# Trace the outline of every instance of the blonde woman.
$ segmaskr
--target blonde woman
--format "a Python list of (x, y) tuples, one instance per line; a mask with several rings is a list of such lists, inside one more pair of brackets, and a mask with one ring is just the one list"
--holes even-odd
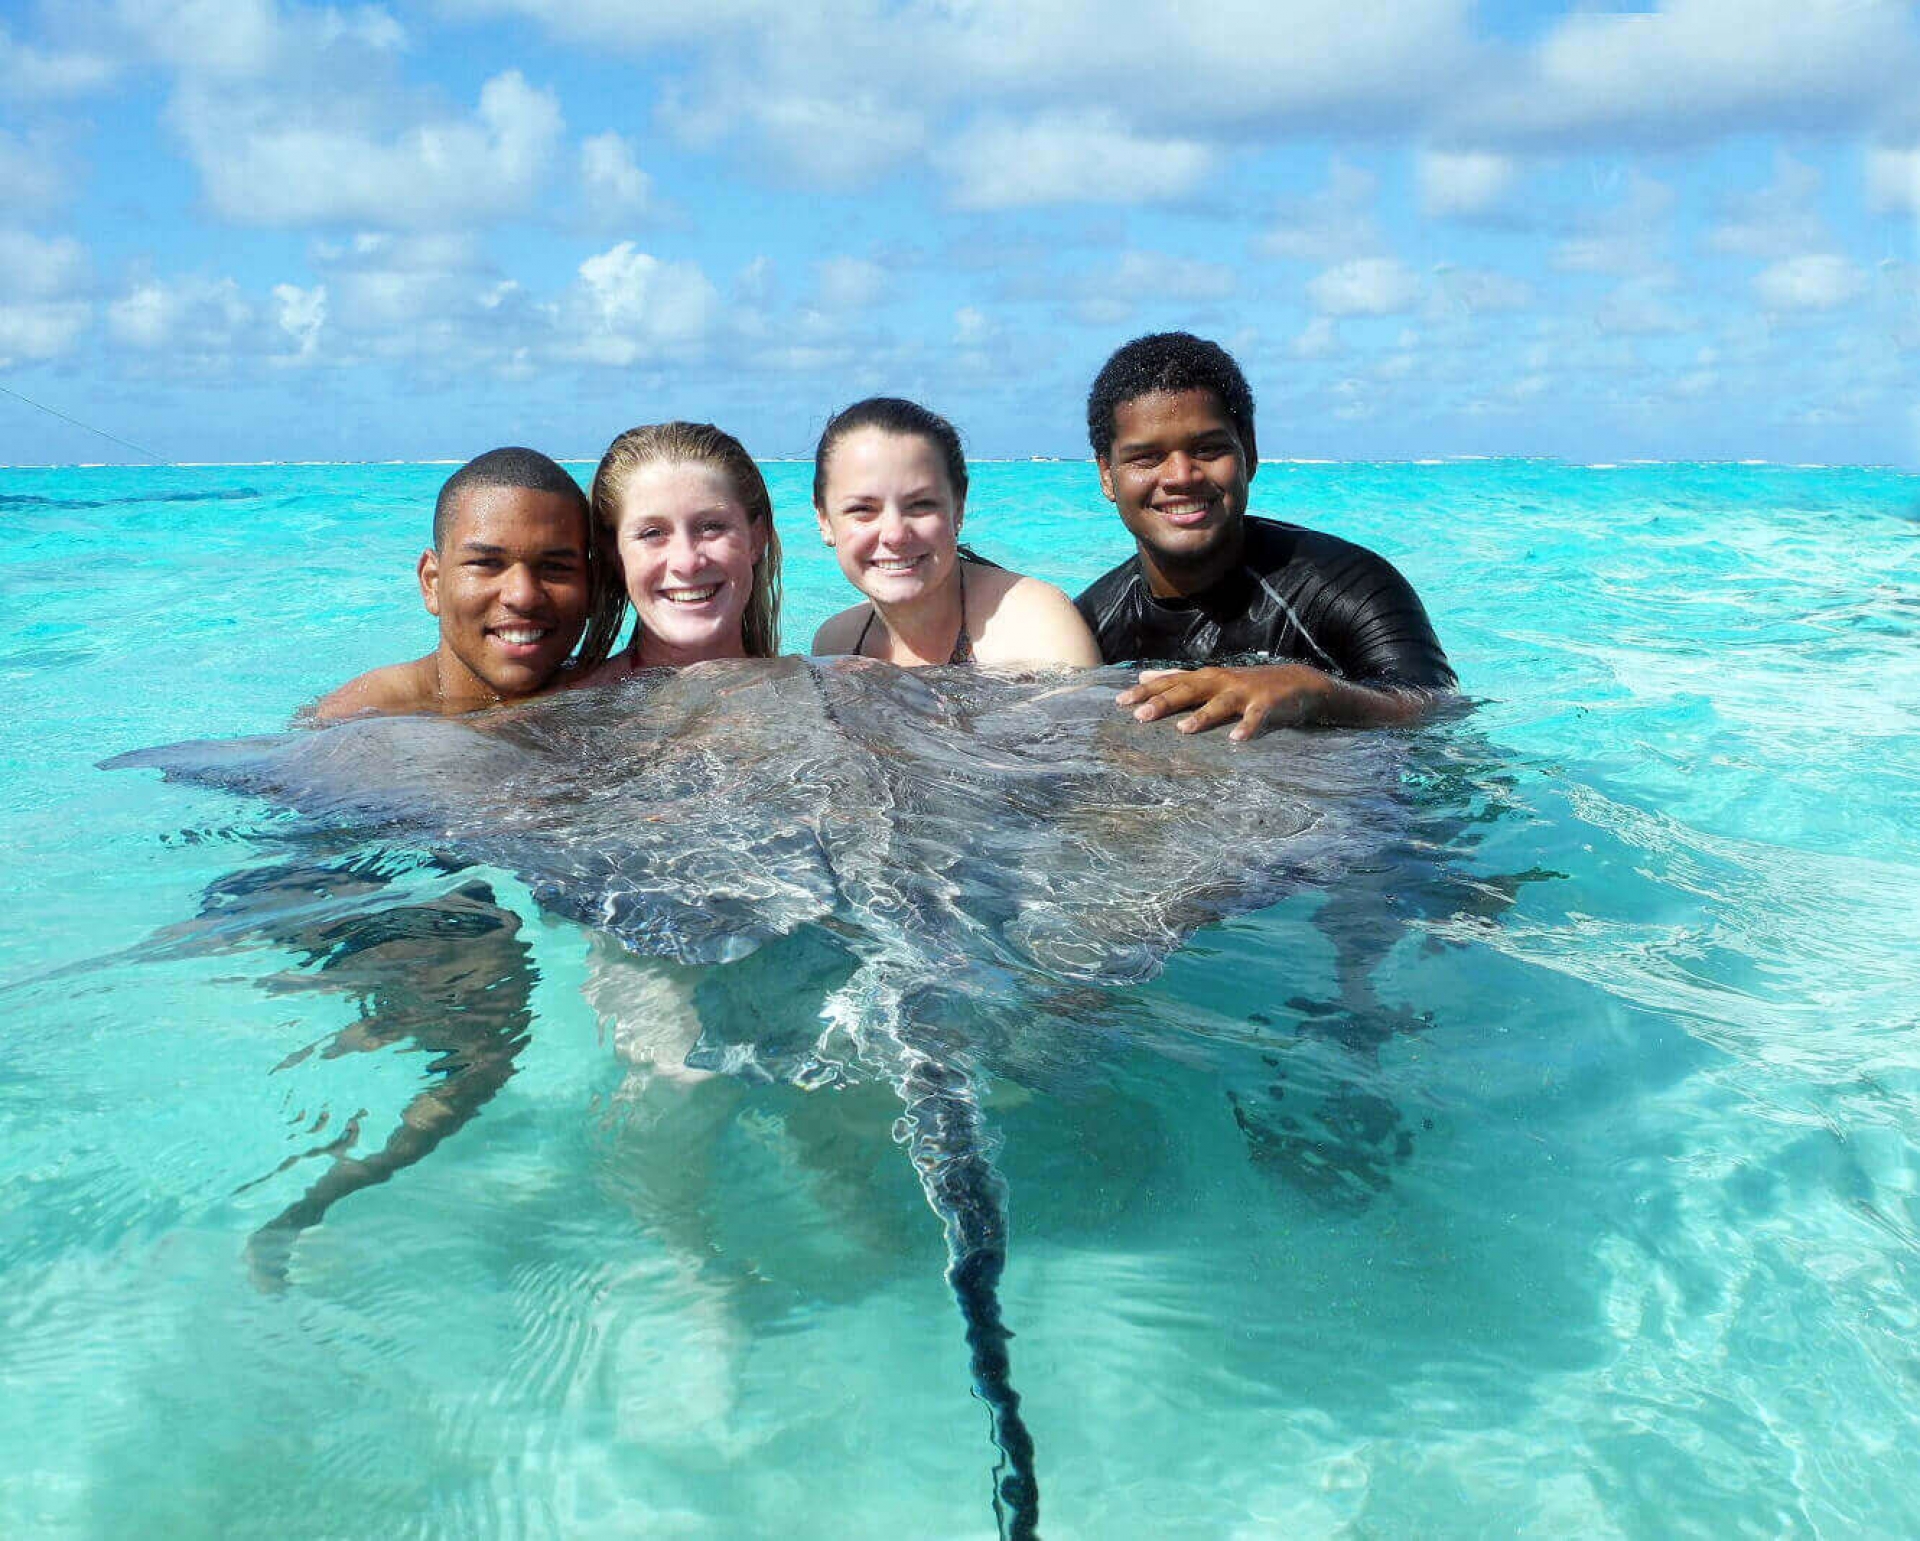
[[(765, 480), (739, 441), (712, 425), (676, 421), (630, 429), (611, 444), (595, 472), (590, 495), (596, 550), (604, 556), (582, 656), (605, 661), (582, 677), (581, 684), (602, 684), (646, 668), (675, 667), (716, 659), (774, 656), (778, 650), (780, 548)], [(637, 619), (629, 645), (609, 659), (630, 603)]]
[[(759, 469), (738, 441), (712, 425), (676, 421), (633, 428), (613, 441), (596, 470), (589, 497), (596, 567), (596, 592), (582, 652), (581, 686), (606, 685), (645, 669), (681, 667), (707, 661), (774, 656), (778, 650), (780, 550), (768, 491)], [(638, 1098), (654, 1080), (691, 1088), (708, 1076), (684, 1063), (701, 1030), (691, 995), (703, 971), (661, 960), (638, 958), (596, 933), (589, 964), (586, 994), (630, 1069), (626, 1096)], [(610, 658), (631, 605), (636, 620), (630, 642)], [(710, 1093), (707, 1106), (730, 1107), (732, 1092)]]

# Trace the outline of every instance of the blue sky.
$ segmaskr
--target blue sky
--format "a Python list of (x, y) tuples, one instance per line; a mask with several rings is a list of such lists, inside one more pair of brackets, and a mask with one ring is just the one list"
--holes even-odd
[[(504, 441), (590, 458), (622, 428), (674, 415), (719, 421), (764, 456), (803, 455), (832, 407), (879, 390), (916, 396), (955, 418), (976, 455), (1084, 454), (1084, 387), (1109, 350), (1137, 332), (1179, 326), (1221, 339), (1241, 357), (1260, 399), (1261, 449), (1270, 456), (1396, 458), (1468, 453), (1919, 463), (1920, 24), (1912, 6), (1867, 0), (1689, 0), (1607, 9), (1450, 0), (1215, 0), (1204, 6), (1052, 0), (657, 0), (462, 0), (337, 7), (268, 0), (0, 0), (0, 385), (178, 460), (461, 458)], [(0, 463), (134, 458), (0, 395)]]

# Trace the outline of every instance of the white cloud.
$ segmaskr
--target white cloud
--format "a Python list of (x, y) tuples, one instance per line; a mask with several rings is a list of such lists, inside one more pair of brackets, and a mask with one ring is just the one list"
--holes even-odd
[[(528, 16), (557, 38), (624, 50), (660, 72), (655, 123), (698, 150), (737, 146), (814, 184), (855, 187), (922, 160), (948, 177), (955, 205), (980, 210), (1094, 202), (1146, 204), (1190, 197), (1233, 145), (1417, 133), (1454, 148), (1429, 150), (1417, 165), (1421, 203), (1431, 217), (1474, 218), (1498, 211), (1512, 196), (1520, 173), (1510, 151), (1541, 139), (1636, 146), (1731, 132), (1885, 127), (1920, 59), (1908, 8), (1888, 0), (1669, 0), (1642, 14), (1610, 15), (1581, 4), (1528, 47), (1502, 43), (1471, 0), (1398, 0), (1394, 6), (1355, 7), (1343, 0), (1249, 0), (1184, 12), (1172, 26), (1162, 0), (826, 0), (805, 7), (775, 0), (637, 5), (630, 0), (440, 0), (442, 13)], [(1305, 254), (1301, 260), (1332, 262), (1379, 252), (1355, 246)], [(269, 0), (231, 0), (247, 16)]]
[(1708, 235), (1710, 248), (1731, 254), (1761, 258), (1785, 257), (1825, 245), (1827, 238), (1825, 225), (1813, 205), (1821, 183), (1817, 171), (1782, 152), (1777, 156), (1774, 178), (1766, 188), (1727, 199), (1724, 216)]
[(57, 153), (42, 135), (24, 137), (0, 130), (0, 205), (15, 215), (47, 209), (62, 201), (67, 191), (66, 178), (60, 167)]
[(1391, 315), (1408, 311), (1420, 300), (1420, 280), (1399, 261), (1388, 258), (1360, 258), (1333, 266), (1316, 276), (1308, 285), (1308, 293), (1315, 309), (1325, 316)]
[(953, 179), (953, 201), (962, 208), (991, 209), (1065, 203), (1148, 203), (1178, 198), (1192, 191), (1214, 166), (1215, 151), (1194, 139), (1135, 135), (1112, 113), (1094, 112), (1078, 115), (1049, 114), (1032, 121), (997, 120), (976, 124), (934, 155), (935, 163)]
[(717, 0), (701, 5), (634, 5), (628, 0), (444, 0), (459, 11), (533, 16), (557, 35), (647, 53), (666, 43), (709, 45), (739, 77), (774, 95), (807, 90), (829, 104), (853, 96), (879, 78), (909, 78), (915, 98), (931, 109), (1006, 106), (1022, 112), (1110, 103), (1112, 81), (1160, 78), (1203, 82), (1203, 90), (1159, 91), (1136, 124), (1285, 123), (1315, 129), (1339, 121), (1404, 121), (1467, 69), (1475, 49), (1467, 35), (1467, 0), (1400, 0), (1391, 8), (1354, 8), (1340, 0), (1276, 0), (1201, 8), (1170, 24), (1160, 0), (970, 0), (964, 4), (894, 4), (887, 0), (830, 0), (804, 7), (773, 0)]
[(1596, 273), (1627, 277), (1665, 271), (1675, 197), (1671, 187), (1635, 171), (1628, 174), (1622, 199), (1611, 207), (1591, 213), (1582, 220), (1579, 233), (1555, 246), (1550, 255), (1550, 264), (1560, 271)]
[(1416, 165), (1421, 209), (1427, 216), (1438, 218), (1463, 218), (1488, 214), (1499, 208), (1517, 178), (1517, 164), (1511, 157), (1486, 151), (1423, 151), (1419, 154)]
[(421, 233), (363, 230), (342, 241), (316, 240), (310, 249), (316, 264), (357, 269), (408, 272), (470, 270), (481, 264), (480, 245), (472, 234), (456, 231)]
[(701, 353), (722, 310), (719, 293), (696, 264), (663, 261), (624, 242), (581, 263), (576, 285), (562, 301), (558, 311), (562, 355), (597, 364), (624, 366), (664, 358), (684, 358)]
[(113, 0), (112, 18), (147, 58), (171, 66), (188, 79), (218, 81), (225, 85), (279, 75), (310, 75), (331, 65), (364, 68), (367, 57), (390, 56), (404, 49), (407, 37), (401, 25), (382, 6), (362, 5), (349, 9), (305, 5), (286, 0)]
[(1372, 372), (1375, 379), (1388, 382), (1406, 379), (1415, 372), (1419, 364), (1418, 354), (1409, 350), (1393, 353), (1382, 357), (1373, 367)]
[(1866, 172), (1869, 200), (1876, 209), (1920, 214), (1920, 146), (1904, 148), (1873, 146), (1867, 151)]
[(788, 93), (756, 97), (751, 113), (775, 154), (798, 172), (828, 186), (853, 186), (918, 154), (926, 137), (921, 116), (886, 97), (857, 92), (838, 99), (829, 95)]
[(1712, 350), (1701, 350), (1708, 355), (1707, 362), (1700, 367), (1678, 373), (1672, 377), (1667, 386), (1667, 393), (1674, 398), (1685, 401), (1701, 400), (1723, 390), (1722, 377), (1718, 370), (1710, 367)]
[(1375, 405), (1368, 397), (1366, 383), (1356, 378), (1348, 378), (1334, 383), (1331, 393), (1335, 402), (1332, 411), (1334, 417), (1347, 421), (1364, 420), (1374, 415)]
[(1533, 306), (1537, 297), (1531, 285), (1510, 275), (1492, 270), (1456, 268), (1443, 265), (1435, 270), (1434, 306), (1442, 314), (1469, 314), (1520, 310)]
[(764, 306), (772, 301), (776, 292), (777, 276), (776, 265), (771, 257), (763, 253), (744, 265), (736, 275), (733, 284), (734, 299), (738, 304), (755, 307)]
[(0, 303), (0, 367), (9, 367), (21, 361), (45, 361), (63, 357), (72, 350), (91, 322), (92, 307), (82, 300), (19, 303)]
[(44, 238), (21, 231), (0, 229), (0, 298), (12, 300), (41, 300), (69, 298), (86, 283), (88, 271), (87, 251), (70, 237)]
[(1124, 252), (1106, 279), (1107, 286), (1118, 292), (1132, 294), (1144, 300), (1163, 299), (1198, 301), (1226, 299), (1236, 291), (1237, 283), (1233, 270), (1218, 263), (1142, 250)]
[(991, 345), (1000, 339), (1002, 331), (997, 322), (976, 307), (964, 306), (954, 312), (953, 343), (960, 349), (977, 349)]
[(432, 380), (478, 372), (522, 378), (534, 360), (568, 352), (555, 346), (556, 304), (542, 304), (517, 281), (501, 273), (486, 256), (477, 237), (460, 232), (428, 233), (364, 232), (343, 243), (319, 242), (313, 246), (313, 265), (322, 280), (317, 292), (296, 290), (302, 308), (282, 316), (282, 329), (296, 346), (303, 342), (306, 311), (318, 304), (321, 322), (310, 333), (319, 339), (298, 358), (315, 361), (323, 345), (327, 363), (348, 366), (372, 359), (398, 360)]
[(1842, 255), (1822, 253), (1797, 256), (1773, 263), (1754, 278), (1754, 289), (1763, 306), (1770, 312), (1797, 311), (1830, 311), (1853, 303), (1867, 291), (1867, 276), (1855, 263)]
[(1140, 304), (1207, 303), (1223, 300), (1234, 294), (1238, 283), (1232, 270), (1220, 264), (1153, 251), (1129, 249), (1109, 264), (1085, 274), (1077, 310), (1080, 319), (1094, 326), (1115, 326), (1127, 321)]
[(91, 323), (93, 310), (84, 293), (90, 269), (86, 250), (71, 238), (46, 239), (24, 232), (0, 229), (0, 369), (22, 361), (46, 361), (68, 355)]
[(70, 237), (47, 239), (24, 232), (0, 229), (0, 369), (22, 361), (47, 361), (67, 355), (92, 323), (93, 309), (84, 292), (90, 276), (86, 250)]
[(957, 377), (992, 380), (996, 389), (1003, 386), (1008, 368), (1017, 367), (1008, 331), (995, 317), (974, 306), (961, 306), (953, 314), (952, 348), (950, 368)]
[(0, 96), (20, 100), (54, 100), (96, 92), (111, 81), (115, 72), (112, 62), (102, 55), (85, 51), (51, 50), (15, 41), (7, 28), (0, 25)]
[(764, 155), (809, 184), (836, 187), (858, 186), (921, 154), (927, 135), (923, 111), (872, 89), (866, 81), (852, 82), (841, 96), (820, 93), (818, 80), (803, 79), (791, 87), (732, 71), (711, 71), (695, 78), (666, 84), (655, 117), (661, 129), (699, 151), (717, 148), (744, 126), (758, 132)]
[(823, 311), (840, 315), (862, 311), (881, 301), (888, 287), (886, 270), (873, 261), (847, 256), (839, 256), (816, 263), (816, 283), (815, 306)]
[(287, 283), (280, 283), (273, 290), (275, 320), (281, 332), (294, 347), (294, 358), (302, 361), (311, 359), (317, 354), (320, 334), (327, 319), (327, 287), (323, 284), (304, 289)]
[(1290, 352), (1296, 357), (1314, 359), (1331, 357), (1342, 351), (1344, 345), (1339, 335), (1337, 324), (1330, 316), (1315, 316), (1289, 344)]
[(357, 118), (365, 103), (342, 97), (320, 110), (293, 109), (271, 93), (249, 96), (196, 89), (177, 102), (175, 113), (216, 211), (237, 223), (286, 226), (352, 224), (380, 227), (418, 227), (453, 221), (466, 225), (519, 211), (536, 199), (564, 125), (554, 96), (534, 88), (515, 70), (486, 81), (473, 118), (420, 121), (389, 136)]
[(1838, 129), (1869, 124), (1900, 97), (1920, 55), (1909, 7), (1894, 0), (1666, 0), (1651, 12), (1626, 14), (1581, 10), (1559, 21), (1536, 48), (1514, 84), (1462, 104), (1461, 118), (1489, 132), (1525, 137), (1665, 143), (1746, 130)]
[(606, 225), (647, 218), (654, 212), (654, 193), (652, 179), (635, 161), (630, 143), (617, 133), (608, 132), (583, 140), (580, 151), (581, 186), (589, 217), (595, 224)]
[[(453, 14), (479, 17), (522, 15), (538, 21), (555, 35), (571, 41), (611, 45), (633, 52), (645, 52), (668, 43), (694, 43), (721, 35), (747, 33), (779, 24), (782, 7), (774, 0), (703, 0), (697, 4), (675, 3), (633, 4), (626, 0), (441, 0), (440, 9)], [(844, 18), (848, 10), (841, 5), (832, 13)]]
[(1326, 187), (1301, 199), (1282, 201), (1275, 224), (1255, 242), (1255, 250), (1267, 256), (1301, 261), (1330, 262), (1374, 254), (1381, 249), (1383, 239), (1374, 213), (1379, 181), (1369, 172), (1336, 157), (1329, 164)]
[(913, 45), (956, 94), (982, 94), (1036, 106), (1072, 94), (1110, 104), (1115, 81), (1187, 83), (1170, 91), (1151, 88), (1136, 126), (1254, 125), (1316, 132), (1341, 123), (1404, 123), (1445, 90), (1448, 80), (1468, 71), (1475, 49), (1467, 35), (1469, 7), (1464, 0), (1402, 0), (1390, 7), (1356, 7), (1339, 0), (1272, 0), (1191, 8), (1172, 26), (1162, 0), (1061, 0), (1042, 6), (1026, 0), (973, 0), (972, 4), (911, 7), (907, 14), (925, 20), (894, 38)]
[(104, 312), (108, 337), (128, 352), (155, 360), (151, 366), (172, 373), (188, 371), (203, 375), (224, 375), (260, 362), (278, 366), (316, 362), (326, 310), (326, 286), (304, 289), (282, 282), (265, 299), (248, 295), (233, 278), (191, 275), (168, 278), (141, 273)]
[(329, 310), (340, 328), (377, 352), (411, 353), (424, 346), (446, 345), (446, 329), (463, 321), (475, 321), (494, 276), (473, 237), (456, 233), (404, 234), (364, 231), (345, 243), (315, 243), (313, 263), (325, 276)]
[[(827, 0), (808, 7), (772, 0), (636, 5), (629, 0), (442, 0), (456, 12), (531, 16), (555, 35), (655, 58), (669, 45), (692, 61), (662, 94), (661, 127), (703, 147), (750, 135), (769, 153), (824, 180), (856, 185), (927, 152), (953, 178), (955, 202), (974, 209), (1101, 201), (1145, 203), (1188, 196), (1229, 144), (1419, 131), (1455, 148), (1430, 150), (1419, 166), (1422, 205), (1436, 218), (1492, 213), (1515, 188), (1514, 147), (1549, 139), (1630, 147), (1732, 132), (1868, 128), (1899, 112), (1920, 57), (1909, 7), (1891, 0), (1671, 0), (1624, 15), (1580, 4), (1527, 47), (1501, 43), (1470, 0), (1401, 0), (1393, 6), (1355, 7), (1342, 0), (1252, 0), (1189, 11), (1171, 26), (1162, 0), (915, 0)], [(1086, 171), (1114, 163), (1096, 149), (1069, 153), (1067, 126), (1095, 118), (1099, 140), (1142, 146), (1137, 189)], [(1330, 262), (1368, 253), (1353, 247), (1304, 259)], [(899, 78), (911, 89), (876, 91), (874, 81)]]
[(182, 354), (197, 359), (228, 358), (244, 344), (256, 321), (256, 311), (233, 279), (184, 278), (172, 280), (149, 278), (137, 282), (126, 294), (107, 307), (107, 329), (115, 341), (143, 352), (165, 351), (176, 361)]
[(1600, 303), (1595, 314), (1595, 323), (1602, 332), (1619, 336), (1663, 336), (1689, 331), (1696, 325), (1693, 319), (1675, 308), (1668, 298), (1675, 286), (1675, 280), (1667, 273), (1651, 273), (1628, 278), (1613, 289)]

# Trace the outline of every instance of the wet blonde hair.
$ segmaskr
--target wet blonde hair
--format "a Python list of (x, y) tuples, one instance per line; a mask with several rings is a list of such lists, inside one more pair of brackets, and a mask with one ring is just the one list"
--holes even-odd
[(593, 478), (590, 495), (595, 562), (593, 606), (581, 652), (581, 667), (592, 668), (609, 657), (624, 621), (628, 597), (613, 545), (621, 502), (634, 475), (645, 466), (658, 463), (686, 463), (712, 466), (725, 475), (753, 524), (762, 527), (766, 536), (765, 550), (754, 568), (754, 582), (742, 619), (743, 644), (748, 657), (771, 657), (777, 655), (781, 552), (769, 495), (762, 473), (737, 439), (712, 425), (675, 421), (633, 428), (615, 439), (603, 456)]

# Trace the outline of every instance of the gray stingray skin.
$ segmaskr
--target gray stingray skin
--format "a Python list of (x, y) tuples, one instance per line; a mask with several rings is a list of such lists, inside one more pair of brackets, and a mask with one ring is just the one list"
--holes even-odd
[(826, 925), (862, 965), (821, 1009), (836, 1055), (803, 1055), (782, 1070), (809, 1083), (854, 1069), (890, 1081), (905, 1104), (899, 1130), (949, 1242), (949, 1276), (965, 1317), (975, 1382), (1000, 1453), (993, 1498), (1003, 1536), (1036, 1535), (1038, 1500), (1032, 1448), (1010, 1381), (996, 1286), (1005, 1258), (1008, 1207), (979, 1105), (980, 1023), (1016, 1019), (1018, 1002), (1064, 985), (1114, 985), (1148, 976), (1191, 930), (1226, 914), (1262, 906), (1300, 884), (1326, 885), (1391, 839), (1403, 741), (1386, 734), (1277, 732), (1245, 745), (1132, 722), (1112, 701), (1129, 670), (1018, 679), (966, 668), (905, 671), (863, 661), (784, 658), (703, 665), (463, 719), (377, 718), (273, 737), (142, 750), (109, 762), (267, 798), (328, 826), (484, 862), (518, 873), (544, 907), (610, 933), (634, 950), (699, 963), (727, 962), (807, 923)]

